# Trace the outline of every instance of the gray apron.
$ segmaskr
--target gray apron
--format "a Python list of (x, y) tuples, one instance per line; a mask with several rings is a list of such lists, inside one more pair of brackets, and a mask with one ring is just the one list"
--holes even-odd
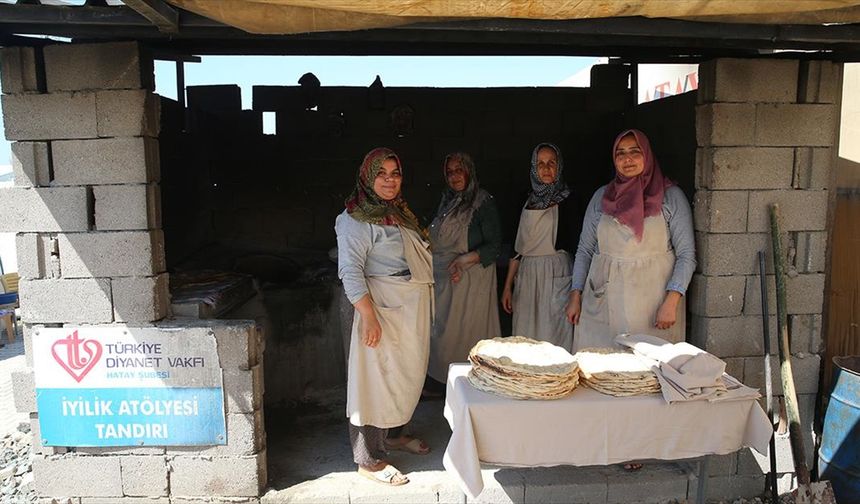
[(605, 213), (599, 222), (597, 230), (599, 253), (593, 256), (583, 293), (580, 320), (575, 330), (574, 351), (590, 347), (617, 347), (614, 342), (615, 336), (622, 333), (654, 335), (673, 343), (685, 341), (685, 305), (684, 298), (679, 302), (675, 325), (665, 331), (655, 328), (656, 314), (666, 295), (666, 286), (673, 272), (675, 260), (674, 251), (668, 246), (669, 236), (666, 222), (662, 214), (645, 218), (642, 242), (637, 242), (632, 230)]
[(453, 215), (443, 215), (438, 224), (431, 227), (431, 240), (433, 252), (433, 267), (436, 310), (430, 345), (430, 357), (428, 373), (431, 378), (443, 383), (447, 381), (448, 368), (451, 363), (467, 361), (470, 349), (481, 339), (497, 337), (501, 335), (498, 313), (496, 269), (495, 263), (485, 267), (479, 263), (473, 265), (461, 274), (460, 281), (456, 284), (452, 283), (447, 268), (456, 257), (468, 252), (468, 229), (475, 211), (481, 202), (477, 202), (473, 207)]
[(403, 239), (404, 253), (411, 275), (405, 276), (366, 277), (367, 284), (377, 318), (382, 328), (382, 334), (378, 347), (371, 348), (362, 343), (359, 332), (360, 314), (356, 309), (353, 321), (348, 368), (347, 413), (350, 423), (356, 426), (370, 425), (381, 428), (394, 428), (409, 422), (418, 403), (424, 382), (429, 354), (429, 337), (432, 315), (433, 293), (432, 258), (427, 245), (415, 231), (400, 227)]
[(515, 245), (516, 252), (522, 256), (515, 280), (512, 296), (513, 308), (512, 334), (552, 343), (569, 351), (572, 345), (573, 330), (565, 315), (565, 308), (570, 292), (572, 267), (570, 255), (565, 250), (555, 251), (555, 244), (558, 222), (558, 205), (535, 211), (524, 207), (521, 214)]

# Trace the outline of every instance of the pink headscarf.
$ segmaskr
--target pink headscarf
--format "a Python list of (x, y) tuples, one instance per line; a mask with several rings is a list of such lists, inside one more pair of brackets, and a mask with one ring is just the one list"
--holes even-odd
[(641, 131), (634, 129), (622, 131), (616, 138), (612, 150), (613, 164), (615, 152), (621, 139), (629, 135), (633, 135), (644, 156), (644, 169), (641, 174), (633, 177), (627, 177), (620, 174), (617, 170), (614, 180), (607, 185), (602, 200), (602, 210), (633, 230), (637, 241), (641, 241), (643, 233), (645, 217), (661, 214), (665, 189), (676, 184), (663, 175), (658, 163), (653, 153), (647, 136)]

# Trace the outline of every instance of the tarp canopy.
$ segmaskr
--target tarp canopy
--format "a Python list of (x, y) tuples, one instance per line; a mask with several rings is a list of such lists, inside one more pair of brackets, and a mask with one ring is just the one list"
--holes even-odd
[(344, 31), (401, 26), (421, 22), (438, 22), (458, 20), (496, 18), (549, 20), (569, 20), (639, 16), (651, 18), (668, 18), (701, 21), (766, 24), (809, 24), (860, 23), (860, 0), (795, 0), (781, 1), (759, 0), (167, 0), (173, 5), (254, 34), (289, 34), (328, 31)]

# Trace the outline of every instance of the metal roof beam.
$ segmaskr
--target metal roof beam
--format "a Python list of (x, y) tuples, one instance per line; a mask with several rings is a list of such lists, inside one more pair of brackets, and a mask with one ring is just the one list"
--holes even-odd
[(153, 24), (158, 27), (158, 30), (163, 33), (179, 33), (179, 14), (177, 10), (160, 0), (123, 0), (124, 4), (146, 18)]

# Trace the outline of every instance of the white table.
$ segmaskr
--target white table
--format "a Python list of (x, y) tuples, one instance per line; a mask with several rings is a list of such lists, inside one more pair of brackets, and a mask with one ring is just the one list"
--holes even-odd
[(773, 429), (760, 405), (753, 399), (719, 402), (697, 401), (667, 404), (659, 394), (621, 398), (605, 395), (581, 385), (569, 396), (559, 400), (541, 401), (515, 400), (480, 391), (472, 387), (467, 378), (470, 364), (451, 364), (448, 377), (445, 415), (453, 432), (443, 459), (444, 467), (457, 481), (463, 491), (474, 498), (480, 494), (484, 486), (480, 462), (496, 465), (525, 467), (606, 465), (646, 459), (671, 460), (687, 459), (716, 454), (729, 454), (749, 445), (765, 455)]

